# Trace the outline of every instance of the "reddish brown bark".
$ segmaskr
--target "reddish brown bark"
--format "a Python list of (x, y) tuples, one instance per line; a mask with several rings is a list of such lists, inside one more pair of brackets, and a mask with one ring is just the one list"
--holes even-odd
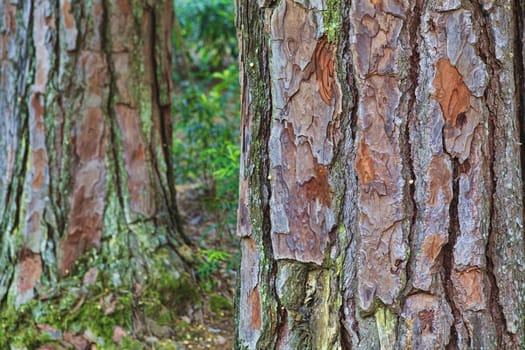
[(130, 0), (78, 2), (63, 0), (1, 1), (0, 5), (1, 61), (0, 82), (0, 229), (1, 233), (0, 270), (0, 302), (4, 302), (9, 289), (16, 306), (28, 301), (40, 292), (42, 285), (56, 281), (57, 274), (63, 278), (71, 273), (80, 257), (93, 247), (109, 259), (121, 261), (115, 272), (123, 284), (144, 280), (145, 270), (150, 263), (148, 256), (161, 247), (189, 252), (178, 221), (170, 151), (171, 139), (171, 122), (170, 37), (173, 12), (171, 1), (139, 2)]
[[(525, 274), (523, 230), (523, 175), (520, 130), (523, 126), (523, 6), (520, 2), (464, 1), (449, 0), (437, 1), (253, 1), (238, 2), (238, 26), (241, 39), (242, 139), (239, 229), (242, 251), (237, 338), (237, 347), (252, 349), (434, 349), (515, 349), (525, 347)], [(262, 312), (260, 325), (253, 326), (254, 302)], [(259, 299), (250, 297), (257, 291)]]

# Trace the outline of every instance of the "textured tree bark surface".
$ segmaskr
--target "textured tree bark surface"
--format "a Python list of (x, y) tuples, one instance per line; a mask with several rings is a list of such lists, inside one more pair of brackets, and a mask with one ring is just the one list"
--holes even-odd
[(173, 248), (174, 271), (183, 267), (182, 257), (190, 258), (178, 223), (170, 151), (171, 140), (170, 101), (170, 44), (172, 17), (172, 1), (111, 0), (78, 1), (60, 0), (2, 1), (0, 5), (0, 236), (0, 302), (18, 306), (33, 298), (42, 286), (52, 284), (71, 273), (78, 258), (90, 248), (97, 247), (106, 257), (116, 285), (144, 280), (147, 271), (152, 272), (148, 256), (165, 245)]
[(241, 238), (242, 256), (236, 325), (236, 348), (246, 349), (525, 349), (525, 247), (523, 237), (523, 109), (524, 97), (523, 24), (524, 4), (520, 1), (495, 1), (321, 0), (237, 0), (237, 22), (241, 47), (242, 131), (241, 177), (238, 232)]

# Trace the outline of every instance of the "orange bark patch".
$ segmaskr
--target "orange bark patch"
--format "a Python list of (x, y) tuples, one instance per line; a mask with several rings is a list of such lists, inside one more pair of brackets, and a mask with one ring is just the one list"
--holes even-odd
[(252, 255), (256, 253), (256, 248), (255, 241), (251, 238), (246, 238), (247, 246), (250, 254), (252, 254)]
[(32, 152), (32, 162), (34, 174), (32, 184), (33, 190), (39, 190), (42, 186), (44, 182), (44, 177), (45, 169), (47, 165), (48, 161), (47, 153), (43, 147)]
[(368, 146), (363, 139), (361, 139), (356, 160), (356, 168), (358, 176), (360, 181), (363, 185), (367, 185), (371, 183), (375, 178), (375, 172), (373, 160), (371, 159)]
[(142, 143), (138, 143), (136, 151), (134, 153), (134, 160), (139, 161), (143, 161), (144, 159), (145, 154), (144, 147)]
[(40, 278), (42, 273), (42, 267), (40, 255), (33, 252), (26, 248), (22, 248), (20, 252), (20, 270), (18, 282), (18, 290), (20, 293), (24, 293), (33, 288)]
[(429, 260), (434, 261), (438, 256), (440, 252), (442, 247), (446, 241), (445, 237), (441, 235), (434, 234), (426, 237), (423, 243), (422, 251)]
[(468, 271), (462, 272), (458, 272), (458, 279), (462, 289), (463, 289), (463, 293), (461, 293), (465, 298), (464, 303), (465, 301), (466, 306), (472, 308), (472, 307), (479, 308), (484, 306), (483, 283), (483, 273), (477, 269), (473, 269)]
[(420, 322), (420, 327), (422, 331), (424, 331), (433, 332), (434, 312), (434, 310), (428, 310), (424, 309), (426, 310), (422, 310), (417, 313), (417, 316)]
[(258, 288), (254, 288), (251, 292), (249, 296), (249, 303), (251, 306), (251, 316), (250, 327), (253, 329), (257, 330), (261, 329), (262, 324), (261, 315), (261, 311), (260, 294), (258, 290)]
[(77, 153), (82, 160), (87, 160), (95, 158), (99, 155), (104, 128), (103, 118), (104, 118), (102, 110), (99, 108), (88, 108), (85, 119), (79, 137), (79, 145), (77, 148)]
[(316, 77), (318, 84), (319, 93), (323, 101), (328, 105), (330, 105), (335, 89), (335, 68), (334, 49), (333, 45), (329, 44), (326, 38), (321, 38), (318, 42), (314, 54)]
[(374, 5), (382, 5), (382, 0), (371, 0), (371, 3)]
[(451, 188), (451, 171), (450, 167), (446, 161), (445, 157), (434, 157), (431, 162), (428, 170), (426, 175), (430, 178), (428, 192), (429, 190), (429, 195), (426, 203), (432, 206), (436, 205), (439, 199), (439, 194), (442, 193), (444, 197), (443, 199), (446, 203), (450, 202), (452, 197)]
[(45, 112), (44, 107), (41, 103), (40, 94), (36, 93), (32, 95), (31, 100), (31, 105), (34, 111), (36, 126), (39, 131), (43, 131), (45, 130), (45, 126), (43, 121), (43, 117), (44, 113)]
[(131, 12), (131, 8), (129, 0), (118, 0), (117, 3), (117, 5), (120, 11), (120, 15), (128, 16)]
[(67, 232), (60, 246), (59, 257), (59, 272), (63, 275), (68, 274), (77, 258), (87, 250), (94, 246), (99, 248), (103, 226), (102, 217), (104, 210), (106, 168), (102, 162), (96, 161), (90, 161), (83, 167), (72, 175), (76, 178), (71, 200), (71, 210), (69, 214)]
[(68, 275), (76, 259), (82, 255), (86, 250), (99, 245), (102, 232), (102, 219), (97, 213), (92, 216), (87, 216), (81, 217), (78, 214), (74, 219), (74, 228), (67, 231), (70, 231), (60, 246), (62, 254), (59, 264), (59, 271), (61, 275)]
[[(331, 191), (328, 179), (329, 171), (327, 167), (318, 163), (312, 152), (310, 144), (304, 143), (299, 145), (295, 144), (296, 139), (293, 128), (290, 127), (283, 131), (281, 138), (281, 143), (283, 158), (282, 175), (285, 181), (288, 195), (283, 203), (284, 213), (287, 217), (289, 235), (273, 235), (275, 251), (282, 256), (289, 256), (306, 261), (314, 261), (320, 264), (324, 258), (323, 251), (329, 238), (325, 227), (326, 219), (323, 212), (319, 210), (320, 206), (327, 208), (331, 207)], [(277, 172), (276, 180), (271, 181), (278, 181), (281, 176)]]
[(101, 53), (93, 51), (82, 51), (80, 58), (80, 64), (85, 73), (87, 77), (88, 87), (89, 92), (98, 96), (102, 96), (102, 91), (107, 81), (107, 65), (105, 57)]
[(433, 85), (436, 91), (433, 97), (439, 102), (447, 124), (456, 127), (457, 119), (460, 114), (464, 113), (469, 109), (471, 93), (470, 92), (465, 84), (461, 75), (456, 68), (452, 65), (448, 59), (442, 59), (438, 61), (436, 68), (436, 75), (433, 82)]
[(130, 204), (133, 211), (143, 214), (148, 217), (154, 213), (155, 209), (155, 204), (149, 189), (150, 184), (149, 171), (148, 165), (145, 159), (146, 157), (147, 145), (145, 146), (142, 140), (142, 132), (139, 119), (138, 111), (122, 104), (118, 104), (115, 109), (119, 125), (123, 133), (123, 142), (124, 148), (123, 153), (126, 170), (128, 174), (128, 179), (127, 184), (130, 195)]
[(70, 11), (71, 9), (71, 3), (68, 1), (64, 1), (64, 3), (62, 6), (62, 11), (64, 18), (65, 25), (66, 29), (70, 29), (74, 27), (74, 18), (71, 13)]
[(33, 189), (37, 190), (41, 188), (44, 182), (44, 177), (42, 172), (41, 171), (37, 171), (33, 179), (32, 185)]
[(328, 171), (326, 167), (318, 165), (316, 167), (317, 176), (306, 182), (302, 187), (306, 192), (306, 196), (309, 201), (314, 201), (312, 200), (318, 199), (321, 204), (327, 207), (331, 207), (331, 192), (328, 180)]
[(4, 15), (3, 22), (4, 20), (4, 28), (8, 28), (10, 29), (10, 33), (16, 33), (16, 18), (17, 8), (20, 7), (13, 2), (11, 5), (9, 1), (4, 1), (4, 10), (5, 12), (0, 15)]

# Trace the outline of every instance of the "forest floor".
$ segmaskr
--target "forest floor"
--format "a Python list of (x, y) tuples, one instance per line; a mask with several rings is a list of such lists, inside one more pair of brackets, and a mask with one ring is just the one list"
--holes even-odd
[(218, 253), (219, 257), (225, 256), (224, 261), (217, 261), (215, 265), (213, 259), (208, 259), (210, 266), (202, 266), (203, 270), (208, 270), (209, 275), (201, 279), (200, 283), (203, 290), (203, 302), (189, 315), (184, 316), (180, 321), (188, 327), (177, 327), (175, 339), (185, 349), (213, 349), (220, 350), (233, 348), (233, 308), (235, 292), (236, 264), (239, 254), (237, 241), (234, 233), (236, 227), (229, 227), (226, 233), (221, 227), (220, 218), (206, 207), (206, 193), (198, 185), (185, 185), (177, 188), (179, 210), (185, 225), (185, 232), (193, 242), (195, 246), (208, 253)]

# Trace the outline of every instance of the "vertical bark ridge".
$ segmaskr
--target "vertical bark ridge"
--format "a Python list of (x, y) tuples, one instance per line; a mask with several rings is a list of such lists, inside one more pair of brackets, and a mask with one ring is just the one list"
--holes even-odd
[(266, 37), (268, 30), (265, 26), (274, 3), (270, 1), (259, 4), (255, 1), (243, 2), (237, 1), (237, 25), (240, 43), (240, 62), (241, 72), (240, 77), (242, 96), (241, 127), (242, 145), (241, 150), (238, 234), (241, 240), (242, 262), (240, 268), (240, 292), (237, 298), (240, 305), (246, 306), (236, 319), (236, 348), (262, 349), (267, 348), (275, 348), (278, 335), (283, 328), (285, 313), (278, 303), (273, 281), (277, 268), (271, 249), (269, 201), (271, 193), (269, 173), (268, 143), (272, 111), (272, 93), (270, 87), (269, 56)]
[[(495, 327), (496, 335), (495, 343), (499, 349), (508, 346), (508, 335), (505, 325), (505, 316), (499, 300), (500, 293), (495, 275), (494, 265), (492, 257), (495, 252), (491, 237), (495, 234), (490, 230), (486, 246), (487, 270), (490, 286), (489, 307)], [(481, 40), (480, 51), (480, 56), (487, 67), (491, 86), (497, 86), (497, 71), (501, 68), (499, 64), (495, 59), (495, 48), (493, 40), (488, 30), (488, 19), (481, 3), (477, 2), (473, 2), (473, 6), (476, 14), (482, 24), (480, 27)], [(494, 164), (496, 160), (495, 145), (495, 126), (496, 113), (494, 109), (494, 95), (493, 97), (487, 88), (484, 95), (488, 111), (488, 121), (487, 125), (488, 139), (488, 155), (490, 164)], [(490, 194), (488, 197), (490, 201), (490, 217), (489, 221), (492, 226), (495, 215), (494, 197), (496, 194), (496, 187), (497, 183), (494, 167), (490, 166), (488, 172), (488, 181), (490, 184)]]
[(379, 301), (387, 307), (393, 307), (399, 302), (398, 297), (404, 283), (407, 254), (406, 238), (408, 233), (406, 227), (406, 209), (403, 203), (405, 186), (400, 148), (401, 129), (406, 122), (407, 102), (404, 98), (407, 71), (401, 68), (402, 61), (407, 58), (396, 42), (407, 39), (405, 23), (409, 3), (382, 2), (378, 4), (362, 1), (352, 4), (351, 16), (352, 20), (352, 37), (354, 52), (354, 68), (359, 96), (358, 119), (358, 132), (356, 136), (357, 159), (355, 163), (358, 179), (358, 229), (357, 233), (358, 250), (357, 263), (359, 267), (357, 272), (359, 308), (365, 313), (374, 313)]
[(61, 57), (60, 46), (61, 42), (60, 27), (60, 15), (61, 10), (59, 1), (55, 1), (55, 3), (50, 5), (53, 14), (52, 19), (55, 30), (50, 33), (53, 37), (53, 54), (51, 59), (52, 67), (49, 73), (49, 77), (50, 85), (53, 86), (56, 92), (54, 95), (46, 94), (45, 99), (46, 112), (44, 116), (47, 136), (45, 140), (48, 151), (49, 166), (48, 201), (48, 208), (45, 219), (47, 228), (48, 248), (44, 255), (44, 275), (51, 281), (56, 281), (56, 270), (50, 267), (54, 264), (47, 260), (55, 254), (55, 249), (54, 242), (59, 240), (60, 236), (60, 232), (64, 232), (66, 224), (62, 214), (65, 195), (59, 190), (63, 165), (62, 161), (63, 157), (63, 147), (60, 146), (64, 140), (64, 117), (65, 113), (62, 103), (62, 97), (63, 87), (59, 84), (60, 78)]
[[(105, 118), (105, 106), (109, 87), (107, 54), (103, 51), (101, 38), (104, 34), (102, 25), (104, 13), (101, 0), (88, 4), (74, 3), (69, 0), (61, 0), (61, 24), (65, 34), (61, 46), (65, 50), (63, 63), (68, 64), (65, 75), (72, 89), (64, 92), (64, 102), (67, 107), (65, 116), (66, 124), (65, 143), (69, 145), (65, 152), (71, 165), (66, 172), (68, 181), (64, 183), (68, 205), (67, 210), (63, 214), (66, 219), (66, 232), (62, 233), (57, 254), (59, 275), (64, 276), (71, 274), (75, 262), (84, 252), (94, 247), (100, 248), (104, 227), (103, 219), (106, 195), (105, 189), (108, 181), (108, 169), (105, 158), (108, 143), (107, 126), (104, 122)], [(77, 89), (84, 84), (87, 90), (84, 94)], [(78, 70), (79, 75), (68, 70)]]
[[(525, 2), (518, 0), (514, 0), (515, 20), (515, 25), (517, 37), (514, 39), (515, 43), (515, 54), (514, 58), (515, 76), (515, 88), (519, 95), (517, 110), (518, 122), (520, 133), (521, 170), (522, 194), (522, 208), (525, 208)], [(525, 341), (525, 336), (522, 329), (522, 333), (517, 335), (515, 342), (518, 343)], [(525, 241), (525, 234), (523, 234), (523, 226), (521, 238)], [(525, 289), (525, 285), (520, 285), (521, 290)], [(521, 311), (521, 315), (525, 314), (525, 311)], [(496, 279), (494, 275), (494, 283), (496, 283)], [(523, 329), (523, 322), (520, 327)], [(498, 296), (500, 295), (498, 287)]]
[[(183, 232), (181, 222), (176, 203), (176, 198), (174, 178), (174, 167), (171, 155), (172, 135), (172, 130), (170, 120), (170, 110), (171, 102), (169, 98), (171, 87), (169, 83), (169, 62), (165, 62), (164, 57), (160, 57), (155, 53), (160, 50), (169, 56), (169, 47), (165, 45), (167, 40), (171, 40), (168, 35), (167, 39), (162, 31), (165, 27), (161, 25), (163, 21), (172, 22), (171, 12), (169, 8), (164, 8), (163, 5), (151, 7), (147, 5), (144, 10), (148, 19), (149, 28), (147, 28), (143, 39), (147, 46), (145, 55), (149, 61), (148, 65), (151, 66), (151, 95), (153, 109), (151, 116), (159, 131), (159, 139), (157, 143), (160, 144), (160, 152), (156, 152), (153, 142), (151, 143), (150, 151), (153, 156), (152, 160), (155, 173), (161, 184), (162, 198), (166, 201), (165, 205), (169, 212), (167, 219), (176, 229), (177, 235), (173, 241), (177, 246), (176, 242), (181, 241), (188, 245), (192, 244), (190, 240)], [(163, 170), (160, 164), (165, 164), (166, 176), (162, 175)], [(150, 137), (154, 137), (153, 133)]]
[(396, 337), (394, 341), (397, 347), (402, 347), (408, 344), (403, 344), (403, 335), (406, 331), (407, 327), (404, 321), (405, 315), (403, 311), (408, 296), (413, 293), (412, 283), (411, 282), (413, 273), (414, 257), (411, 244), (413, 240), (417, 226), (418, 210), (418, 205), (415, 194), (416, 190), (416, 177), (414, 159), (414, 155), (416, 152), (413, 148), (411, 135), (414, 131), (417, 121), (417, 96), (416, 92), (419, 84), (420, 66), (420, 40), (421, 16), (423, 5), (423, 1), (415, 1), (409, 9), (409, 13), (406, 18), (407, 38), (408, 47), (405, 49), (410, 53), (407, 59), (408, 68), (405, 94), (407, 119), (402, 126), (403, 130), (401, 144), (401, 151), (403, 163), (403, 175), (406, 180), (404, 189), (406, 206), (407, 228), (408, 232), (406, 236), (409, 243), (407, 250), (407, 261), (405, 269), (406, 277), (405, 284), (399, 298), (400, 309), (396, 311), (397, 319), (397, 324), (395, 330)]
[(524, 342), (523, 309), (525, 286), (523, 264), (516, 262), (524, 260), (523, 229), (523, 201), (522, 188), (523, 174), (520, 167), (516, 167), (516, 162), (520, 162), (520, 148), (518, 144), (520, 137), (520, 104), (521, 89), (518, 83), (521, 63), (516, 62), (519, 37), (519, 2), (514, 2), (507, 6), (493, 5), (489, 2), (480, 2), (478, 12), (487, 29), (484, 54), (488, 63), (492, 70), (490, 84), (492, 88), (486, 93), (491, 115), (491, 128), (493, 156), (492, 177), (493, 194), (492, 199), (491, 232), (488, 242), (488, 260), (490, 267), (490, 279), (494, 289), (491, 305), (495, 319), (499, 321), (498, 330), (503, 346), (517, 349)]
[(24, 193), (23, 186), (26, 173), (29, 150), (28, 142), (29, 136), (28, 107), (26, 103), (29, 92), (28, 88), (32, 83), (33, 61), (29, 59), (34, 47), (31, 43), (33, 23), (33, 2), (25, 2), (21, 7), (6, 0), (0, 3), (0, 55), (1, 60), (0, 79), (0, 198), (2, 205), (0, 211), (0, 228), (1, 232), (0, 251), (0, 262), (5, 268), (0, 274), (0, 301), (4, 301), (6, 297), (14, 279), (17, 246), (16, 237), (20, 222), (24, 220), (23, 199)]
[[(177, 207), (173, 158), (171, 155), (172, 135), (171, 119), (171, 88), (170, 79), (171, 47), (169, 44), (171, 41), (171, 25), (162, 26), (163, 22), (173, 23), (173, 11), (170, 11), (170, 7), (163, 7), (158, 6), (152, 10), (153, 19), (151, 25), (152, 43), (151, 58), (154, 74), (154, 80), (153, 89), (156, 103), (159, 107), (159, 116), (160, 124), (161, 142), (164, 158), (163, 160), (166, 164), (166, 192), (163, 197), (169, 202), (166, 204), (170, 212), (170, 217), (171, 223), (177, 230), (179, 236), (175, 241), (179, 239), (186, 244), (191, 245), (191, 241), (184, 233), (182, 226), (182, 221)], [(160, 58), (154, 53), (159, 49), (166, 54)]]

